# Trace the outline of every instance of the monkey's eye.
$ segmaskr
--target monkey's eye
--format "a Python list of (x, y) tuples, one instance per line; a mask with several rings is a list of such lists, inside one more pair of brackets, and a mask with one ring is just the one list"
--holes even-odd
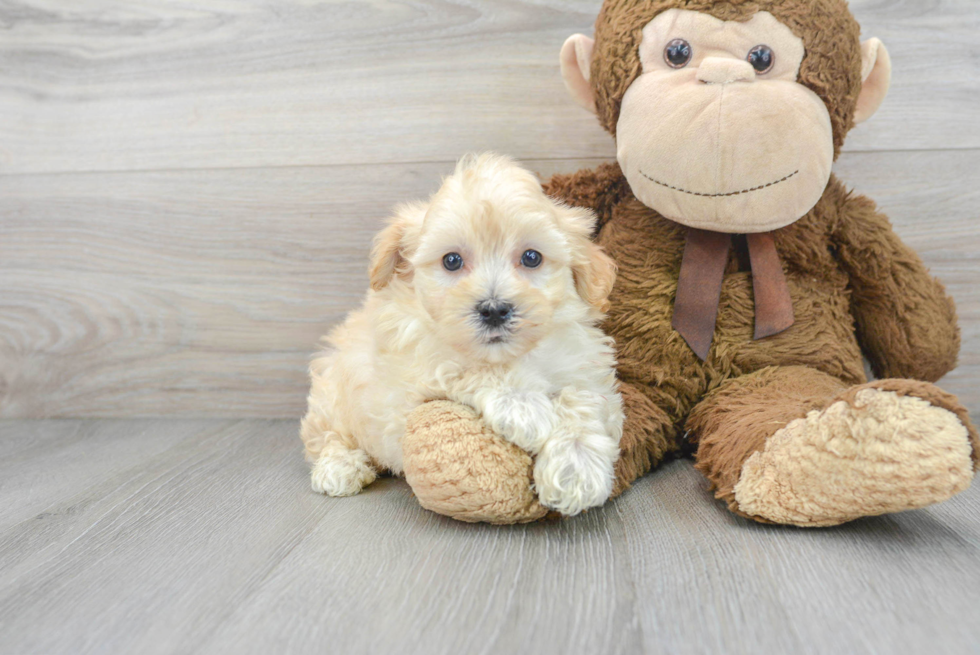
[(759, 74), (765, 74), (771, 70), (775, 61), (775, 55), (770, 47), (763, 45), (758, 45), (751, 50), (747, 56), (747, 60)]
[(453, 252), (445, 255), (442, 260), (444, 268), (448, 271), (458, 271), (463, 265), (463, 259), (460, 254)]
[(688, 64), (692, 57), (692, 49), (689, 43), (682, 39), (675, 39), (666, 46), (664, 53), (664, 57), (667, 64), (673, 68), (682, 68)]
[(535, 250), (529, 249), (523, 253), (521, 261), (522, 265), (528, 268), (536, 268), (542, 263), (543, 259), (542, 254)]

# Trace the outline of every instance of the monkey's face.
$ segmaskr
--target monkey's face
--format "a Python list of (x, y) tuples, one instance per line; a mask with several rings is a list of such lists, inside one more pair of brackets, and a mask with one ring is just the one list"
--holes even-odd
[(616, 138), (620, 165), (636, 197), (669, 219), (692, 227), (732, 233), (762, 232), (777, 229), (796, 221), (812, 209), (826, 189), (835, 155), (850, 127), (872, 116), (887, 93), (891, 71), (887, 51), (876, 38), (859, 43), (859, 28), (843, 0), (759, 0), (723, 3), (712, 0), (659, 0), (647, 3), (606, 0), (596, 26), (597, 42), (578, 34), (566, 40), (561, 56), (563, 78), (576, 101), (595, 113)]
[(643, 71), (624, 94), (617, 130), (618, 160), (637, 198), (669, 219), (693, 227), (725, 232), (761, 232), (779, 228), (798, 220), (816, 204), (828, 184), (834, 155), (831, 119), (823, 100), (796, 80), (804, 54), (804, 42), (766, 11), (755, 14), (748, 22), (722, 21), (703, 13), (671, 8), (645, 26), (639, 53)]

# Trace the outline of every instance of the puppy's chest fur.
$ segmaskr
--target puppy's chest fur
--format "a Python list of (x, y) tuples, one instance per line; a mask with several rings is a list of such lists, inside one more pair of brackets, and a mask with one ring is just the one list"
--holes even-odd
[(606, 395), (615, 385), (615, 361), (613, 343), (595, 326), (572, 320), (560, 322), (527, 353), (505, 364), (492, 364), (474, 360), (445, 343), (422, 318), (402, 315), (399, 320), (390, 320), (375, 304), (383, 305), (385, 298), (376, 296), (368, 304), (367, 311), (355, 312), (328, 339), (336, 349), (332, 354), (314, 363), (314, 383), (310, 400), (328, 405), (328, 412), (337, 422), (337, 430), (349, 432), (380, 465), (396, 474), (402, 471), (401, 438), (404, 434), (407, 416), (417, 406), (430, 400), (445, 399), (466, 403), (466, 398), (486, 387), (503, 385), (518, 391), (534, 391), (552, 395), (569, 386)]
[(604, 336), (597, 327), (572, 323), (561, 325), (538, 341), (533, 348), (523, 355), (505, 363), (488, 363), (471, 359), (447, 346), (434, 337), (426, 337), (427, 343), (419, 343), (412, 351), (410, 358), (397, 357), (390, 362), (401, 370), (391, 370), (393, 378), (407, 379), (413, 388), (409, 402), (446, 398), (459, 401), (475, 389), (492, 384), (503, 384), (518, 390), (537, 391), (549, 394), (556, 394), (566, 387), (590, 388), (596, 377), (596, 371), (606, 368), (609, 380), (614, 378), (614, 349), (611, 339)]

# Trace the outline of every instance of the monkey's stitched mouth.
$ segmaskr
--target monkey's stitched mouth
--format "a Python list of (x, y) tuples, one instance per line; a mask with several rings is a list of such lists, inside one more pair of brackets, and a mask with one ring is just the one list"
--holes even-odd
[(751, 192), (767, 188), (788, 180), (798, 174), (801, 171), (797, 170), (782, 178), (769, 183), (751, 188), (733, 192), (709, 194), (710, 193), (702, 193), (691, 191), (667, 184), (651, 177), (641, 170), (640, 173), (646, 178), (652, 182), (660, 186), (687, 194), (696, 196), (707, 197), (729, 197)]

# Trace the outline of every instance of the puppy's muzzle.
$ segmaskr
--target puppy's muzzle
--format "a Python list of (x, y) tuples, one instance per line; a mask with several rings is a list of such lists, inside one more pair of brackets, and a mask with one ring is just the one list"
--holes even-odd
[(514, 306), (510, 303), (493, 299), (480, 302), (476, 308), (481, 323), (488, 328), (498, 328), (502, 327), (512, 320), (514, 313)]

